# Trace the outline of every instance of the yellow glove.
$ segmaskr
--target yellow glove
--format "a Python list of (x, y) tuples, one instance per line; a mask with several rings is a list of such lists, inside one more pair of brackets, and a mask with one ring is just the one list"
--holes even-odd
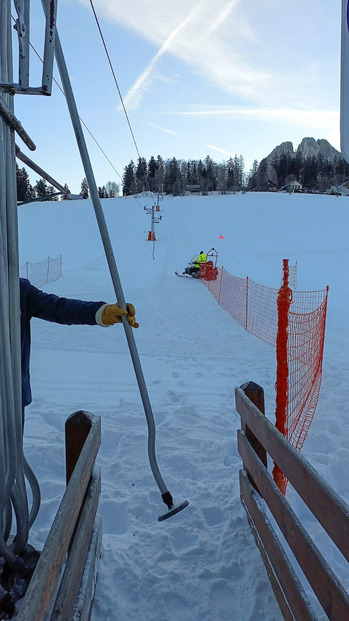
[(136, 321), (135, 316), (135, 308), (132, 304), (128, 303), (126, 305), (127, 310), (123, 309), (117, 304), (107, 305), (104, 310), (101, 318), (104, 325), (113, 325), (116, 323), (122, 323), (122, 316), (126, 316), (128, 323), (133, 327), (138, 329), (139, 325)]

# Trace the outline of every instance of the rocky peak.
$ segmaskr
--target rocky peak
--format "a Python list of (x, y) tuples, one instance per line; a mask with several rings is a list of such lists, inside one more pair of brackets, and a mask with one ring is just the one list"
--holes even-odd
[(266, 159), (270, 162), (275, 158), (279, 158), (282, 154), (288, 153), (292, 155), (294, 155), (294, 151), (292, 142), (288, 141), (282, 143), (278, 146), (274, 148), (272, 152), (268, 155)]
[[(306, 162), (308, 159), (322, 155), (324, 160), (330, 162), (337, 158), (342, 159), (341, 153), (334, 148), (326, 139), (320, 139), (316, 140), (312, 137), (304, 137), (295, 152), (292, 142), (288, 141), (282, 143), (273, 149), (273, 151), (265, 158), (261, 162), (255, 175), (252, 176), (250, 181), (251, 187), (256, 186), (262, 186), (266, 183), (272, 183), (279, 187), (284, 186), (291, 178), (296, 179), (295, 174), (290, 163), (298, 155)], [(286, 162), (288, 161), (289, 173), (285, 175), (285, 170), (283, 170), (283, 165), (279, 167), (280, 158), (284, 155), (287, 155)]]
[(320, 139), (316, 140), (311, 137), (305, 137), (301, 142), (298, 147), (297, 151), (300, 152), (303, 157), (307, 159), (312, 157), (316, 157), (320, 154), (326, 159), (332, 160), (336, 157), (340, 156), (340, 153), (325, 139)]

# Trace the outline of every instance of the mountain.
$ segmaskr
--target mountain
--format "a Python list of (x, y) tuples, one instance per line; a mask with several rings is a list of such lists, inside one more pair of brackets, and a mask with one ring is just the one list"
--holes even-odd
[[(249, 188), (270, 185), (280, 188), (295, 180), (310, 189), (318, 189), (319, 181), (323, 191), (324, 185), (329, 187), (335, 182), (335, 177), (338, 172), (338, 164), (345, 164), (340, 152), (333, 147), (325, 138), (316, 140), (312, 137), (304, 137), (295, 151), (291, 141), (286, 141), (275, 147), (267, 157), (262, 159), (256, 172), (251, 178)], [(344, 177), (348, 171), (344, 170)]]
[(275, 147), (271, 153), (266, 158), (267, 162), (269, 163), (284, 154), (289, 154), (294, 157), (298, 154), (302, 156), (304, 159), (308, 159), (312, 157), (316, 157), (320, 154), (326, 159), (333, 161), (337, 157), (342, 158), (341, 153), (334, 148), (326, 139), (320, 139), (316, 140), (311, 137), (304, 137), (295, 152), (293, 148), (293, 143), (289, 141), (281, 143), (279, 146)]

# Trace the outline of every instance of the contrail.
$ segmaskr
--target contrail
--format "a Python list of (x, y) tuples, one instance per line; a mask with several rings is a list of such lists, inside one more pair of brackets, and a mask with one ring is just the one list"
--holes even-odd
[(239, 0), (231, 0), (231, 1), (225, 8), (224, 6), (221, 10), (220, 9), (216, 18), (208, 29), (206, 34), (212, 34), (221, 24), (228, 16), (231, 11), (235, 6)]
[(200, 3), (200, 1), (178, 27), (174, 29), (163, 44), (145, 69), (133, 85), (129, 90), (124, 99), (125, 104), (128, 108), (132, 107), (132, 100), (139, 99), (141, 93), (146, 91), (147, 82), (158, 60), (167, 50), (183, 28), (185, 28), (199, 8)]

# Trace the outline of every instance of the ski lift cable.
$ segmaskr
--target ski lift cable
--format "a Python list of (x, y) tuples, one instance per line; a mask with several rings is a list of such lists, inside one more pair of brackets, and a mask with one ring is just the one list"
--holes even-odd
[[(117, 300), (121, 307), (126, 308), (125, 298), (117, 268), (112, 246), (93, 171), (80, 123), (78, 112), (58, 33), (56, 31), (55, 55), (69, 110), (81, 157), (89, 187), (99, 229)], [(177, 505), (174, 504), (172, 496), (166, 487), (160, 472), (157, 462), (155, 450), (155, 423), (135, 341), (132, 328), (124, 317), (122, 321), (131, 356), (146, 417), (148, 428), (148, 453), (149, 461), (154, 478), (160, 490), (163, 502), (167, 505), (168, 511), (164, 514), (159, 516), (157, 520), (162, 521), (174, 515), (186, 507), (189, 503), (185, 501)], [(42, 0), (46, 15), (48, 11), (48, 0)]]
[[(88, 127), (81, 117), (79, 117), (81, 122), (86, 130), (89, 134), (108, 162), (118, 176), (121, 182), (122, 181), (122, 177), (109, 158), (101, 146)], [(38, 58), (43, 64), (43, 60), (31, 42), (29, 44), (31, 48)], [(65, 96), (64, 90), (63, 89), (57, 80), (53, 76), (53, 80), (61, 92)], [(13, 21), (16, 21), (14, 17), (11, 16)]]
[[(136, 150), (139, 160), (143, 168), (144, 176), (146, 172), (143, 165), (143, 161), (140, 154), (132, 127), (130, 122), (121, 92), (118, 83), (116, 76), (108, 50), (97, 15), (92, 0), (90, 0), (91, 7), (94, 15), (95, 19), (99, 32), (104, 48), (108, 61), (114, 80), (120, 99), (125, 115), (131, 134)], [(152, 254), (154, 260), (155, 258), (154, 253), (155, 255), (154, 241), (153, 244), (153, 252)], [(136, 202), (141, 203), (135, 196)], [(154, 194), (150, 189), (152, 195)]]
[(120, 99), (129, 128), (136, 150), (139, 161), (143, 167), (144, 177), (146, 172), (146, 171), (143, 165), (143, 161), (139, 151), (135, 137), (128, 114), (126, 108), (121, 91), (119, 87), (114, 68), (111, 59), (102, 31), (95, 8), (94, 7), (93, 0), (90, 0), (91, 7), (93, 12), (98, 29), (108, 61), (114, 80)]
[(118, 83), (114, 69), (111, 60), (106, 44), (99, 22), (92, 0), (90, 0), (91, 7), (94, 15), (95, 19), (100, 35), (104, 48), (115, 83), (125, 115), (131, 134), (136, 150), (138, 156), (141, 161), (141, 158), (132, 127), (129, 119), (123, 99)]

